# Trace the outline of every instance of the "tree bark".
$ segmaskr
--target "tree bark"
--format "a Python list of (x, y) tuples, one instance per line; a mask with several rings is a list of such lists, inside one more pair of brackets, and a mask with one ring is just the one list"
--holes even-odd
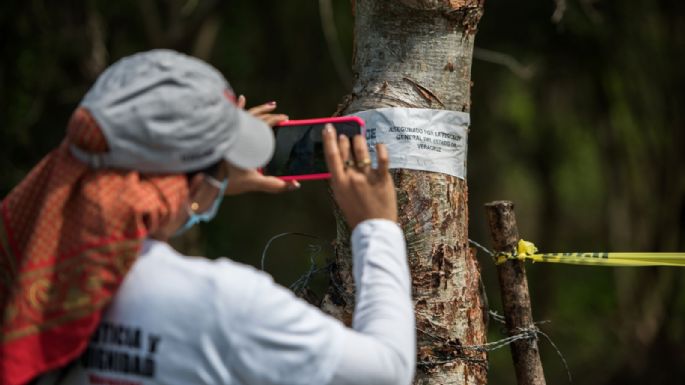
[[(415, 384), (486, 384), (487, 356), (484, 351), (467, 347), (484, 344), (486, 336), (479, 287), (480, 272), (477, 262), (468, 249), (468, 229), (467, 186), (465, 180), (443, 174), (412, 170), (398, 169), (392, 171), (398, 194), (399, 220), (406, 236), (417, 323), (418, 365)], [(470, 107), (470, 75), (475, 31), (482, 12), (483, 0), (357, 0), (355, 5), (355, 25), (354, 70), (356, 81), (352, 93), (345, 98), (337, 112), (344, 114), (384, 107), (433, 108), (468, 112)], [(351, 271), (349, 232), (340, 213), (336, 212), (338, 232), (335, 244), (336, 253), (331, 287), (321, 307), (349, 324), (353, 309), (354, 289)]]

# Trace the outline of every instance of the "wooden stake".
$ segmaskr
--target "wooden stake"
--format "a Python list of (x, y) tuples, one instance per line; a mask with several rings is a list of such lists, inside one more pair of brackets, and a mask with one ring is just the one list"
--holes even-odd
[[(524, 262), (517, 260), (507, 260), (506, 262), (497, 266), (506, 325), (509, 336), (515, 335), (535, 327), (533, 319)], [(516, 222), (513, 203), (509, 201), (496, 201), (485, 204), (495, 253), (510, 253), (514, 251), (520, 238)], [(517, 340), (510, 345), (518, 385), (542, 385), (546, 383), (536, 338)]]

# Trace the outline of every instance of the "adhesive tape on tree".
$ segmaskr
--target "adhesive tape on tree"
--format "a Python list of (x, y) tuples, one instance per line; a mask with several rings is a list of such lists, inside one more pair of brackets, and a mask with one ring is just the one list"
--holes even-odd
[(366, 121), (366, 133), (374, 167), (376, 163), (375, 143), (385, 143), (388, 149), (390, 158), (390, 168), (399, 168), (428, 171), (442, 173), (463, 179), (466, 178), (467, 137), (470, 118), (469, 113), (443, 110), (412, 108), (383, 108), (358, 112), (354, 114)]

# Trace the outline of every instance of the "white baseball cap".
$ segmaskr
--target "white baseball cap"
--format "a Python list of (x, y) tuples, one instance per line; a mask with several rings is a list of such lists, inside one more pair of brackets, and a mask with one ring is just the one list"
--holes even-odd
[(234, 93), (229, 84), (219, 71), (201, 60), (170, 50), (152, 50), (123, 58), (112, 65), (100, 76), (80, 104), (90, 112), (100, 127), (108, 143), (109, 152), (98, 154), (89, 153), (73, 145), (69, 149), (76, 158), (95, 168), (112, 168), (136, 170), (149, 173), (173, 173), (194, 171), (205, 168), (223, 159), (240, 168), (257, 168), (267, 163), (274, 151), (274, 136), (270, 126), (234, 105)]

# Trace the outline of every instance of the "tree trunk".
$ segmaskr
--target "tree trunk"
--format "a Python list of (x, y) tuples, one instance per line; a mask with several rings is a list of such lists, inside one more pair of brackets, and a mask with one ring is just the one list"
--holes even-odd
[[(467, 228), (467, 188), (465, 180), (439, 173), (400, 169), (392, 171), (398, 194), (399, 219), (407, 240), (409, 262), (412, 275), (418, 339), (418, 365), (415, 384), (486, 384), (487, 358), (485, 351), (463, 347), (484, 344), (486, 336), (479, 287), (480, 272), (476, 261), (469, 251)], [(483, 0), (357, 0), (355, 5), (355, 46), (354, 69), (356, 80), (352, 93), (345, 98), (338, 112), (344, 114), (384, 107), (429, 108), (468, 112), (470, 105), (470, 76), (475, 29), (482, 13)], [(335, 262), (331, 287), (322, 305), (323, 309), (350, 324), (354, 296), (349, 241), (349, 232), (340, 213), (336, 212), (338, 227)]]

